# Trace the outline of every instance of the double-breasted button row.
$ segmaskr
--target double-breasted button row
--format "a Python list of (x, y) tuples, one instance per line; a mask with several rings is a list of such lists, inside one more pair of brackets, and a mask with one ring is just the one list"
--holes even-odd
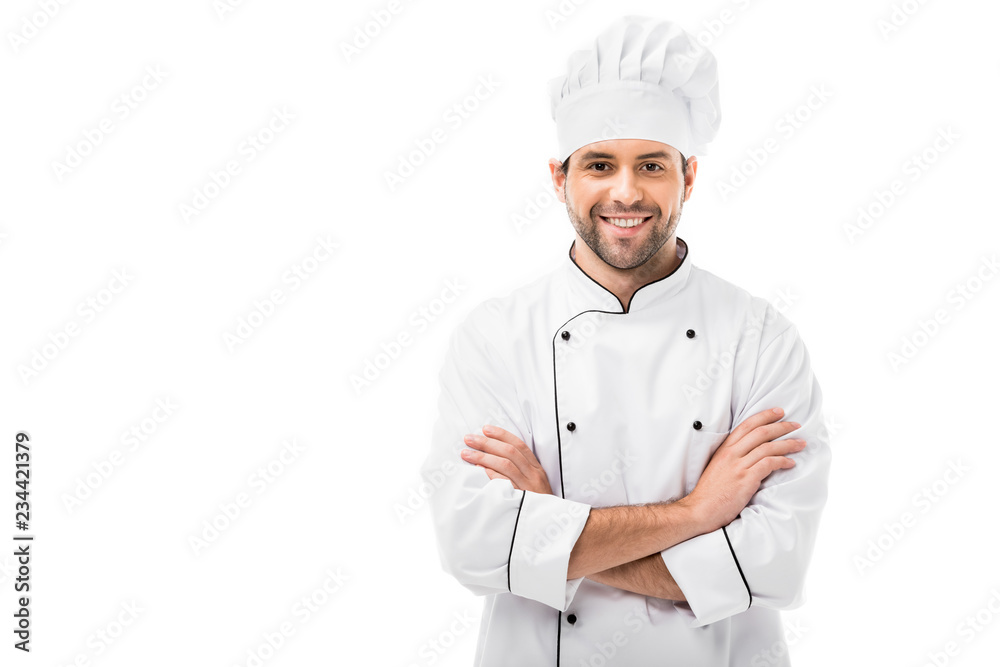
[[(571, 336), (570, 332), (567, 330), (563, 330), (561, 334), (562, 340), (569, 340)], [(696, 337), (696, 332), (692, 329), (688, 329), (686, 332), (686, 336), (690, 339)], [(568, 422), (566, 425), (567, 430), (574, 431), (576, 427), (575, 422)], [(694, 421), (693, 426), (696, 430), (700, 430), (703, 424), (699, 421)], [(573, 616), (574, 620), (575, 616)]]
[[(570, 332), (566, 330), (561, 332), (561, 336), (563, 340), (569, 340), (571, 336)], [(686, 332), (686, 336), (689, 338), (693, 338), (696, 336), (696, 332), (692, 329), (688, 329)]]

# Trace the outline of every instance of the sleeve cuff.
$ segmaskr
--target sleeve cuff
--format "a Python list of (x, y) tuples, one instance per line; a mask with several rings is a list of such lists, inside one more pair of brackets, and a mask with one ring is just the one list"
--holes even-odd
[(567, 581), (569, 556), (588, 519), (591, 506), (584, 503), (563, 499), (556, 496), (525, 491), (514, 529), (508, 566), (508, 586), (511, 593), (535, 600), (561, 611), (566, 611), (583, 581), (583, 577)]
[(752, 601), (750, 590), (724, 528), (692, 538), (660, 552), (665, 565), (686, 598), (687, 603), (675, 603), (676, 609), (687, 618), (690, 627), (699, 627), (712, 623), (748, 609)]

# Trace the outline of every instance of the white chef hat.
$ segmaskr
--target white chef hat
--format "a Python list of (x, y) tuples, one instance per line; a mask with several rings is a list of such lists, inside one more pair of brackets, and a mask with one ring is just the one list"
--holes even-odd
[(596, 38), (593, 48), (574, 52), (570, 57), (566, 74), (549, 81), (552, 116), (556, 123), (559, 159), (563, 161), (581, 147), (601, 140), (630, 138), (653, 140), (672, 146), (684, 156), (704, 154), (717, 133), (721, 120), (716, 59), (713, 54), (680, 26), (667, 20), (641, 16), (624, 16)]

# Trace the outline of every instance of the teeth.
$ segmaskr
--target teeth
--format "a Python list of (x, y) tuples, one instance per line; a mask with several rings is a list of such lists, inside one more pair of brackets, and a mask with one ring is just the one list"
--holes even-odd
[(616, 226), (626, 228), (633, 227), (641, 223), (645, 218), (634, 218), (630, 219), (618, 218), (605, 218), (610, 222)]

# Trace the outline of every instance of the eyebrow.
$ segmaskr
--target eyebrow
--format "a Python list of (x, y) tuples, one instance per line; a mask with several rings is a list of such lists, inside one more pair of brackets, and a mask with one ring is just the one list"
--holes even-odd
[[(599, 159), (614, 160), (615, 156), (611, 154), (597, 151), (588, 151), (581, 156), (581, 160)], [(664, 158), (668, 159), (672, 156), (663, 150), (637, 156), (636, 160), (642, 160), (656, 158)]]

